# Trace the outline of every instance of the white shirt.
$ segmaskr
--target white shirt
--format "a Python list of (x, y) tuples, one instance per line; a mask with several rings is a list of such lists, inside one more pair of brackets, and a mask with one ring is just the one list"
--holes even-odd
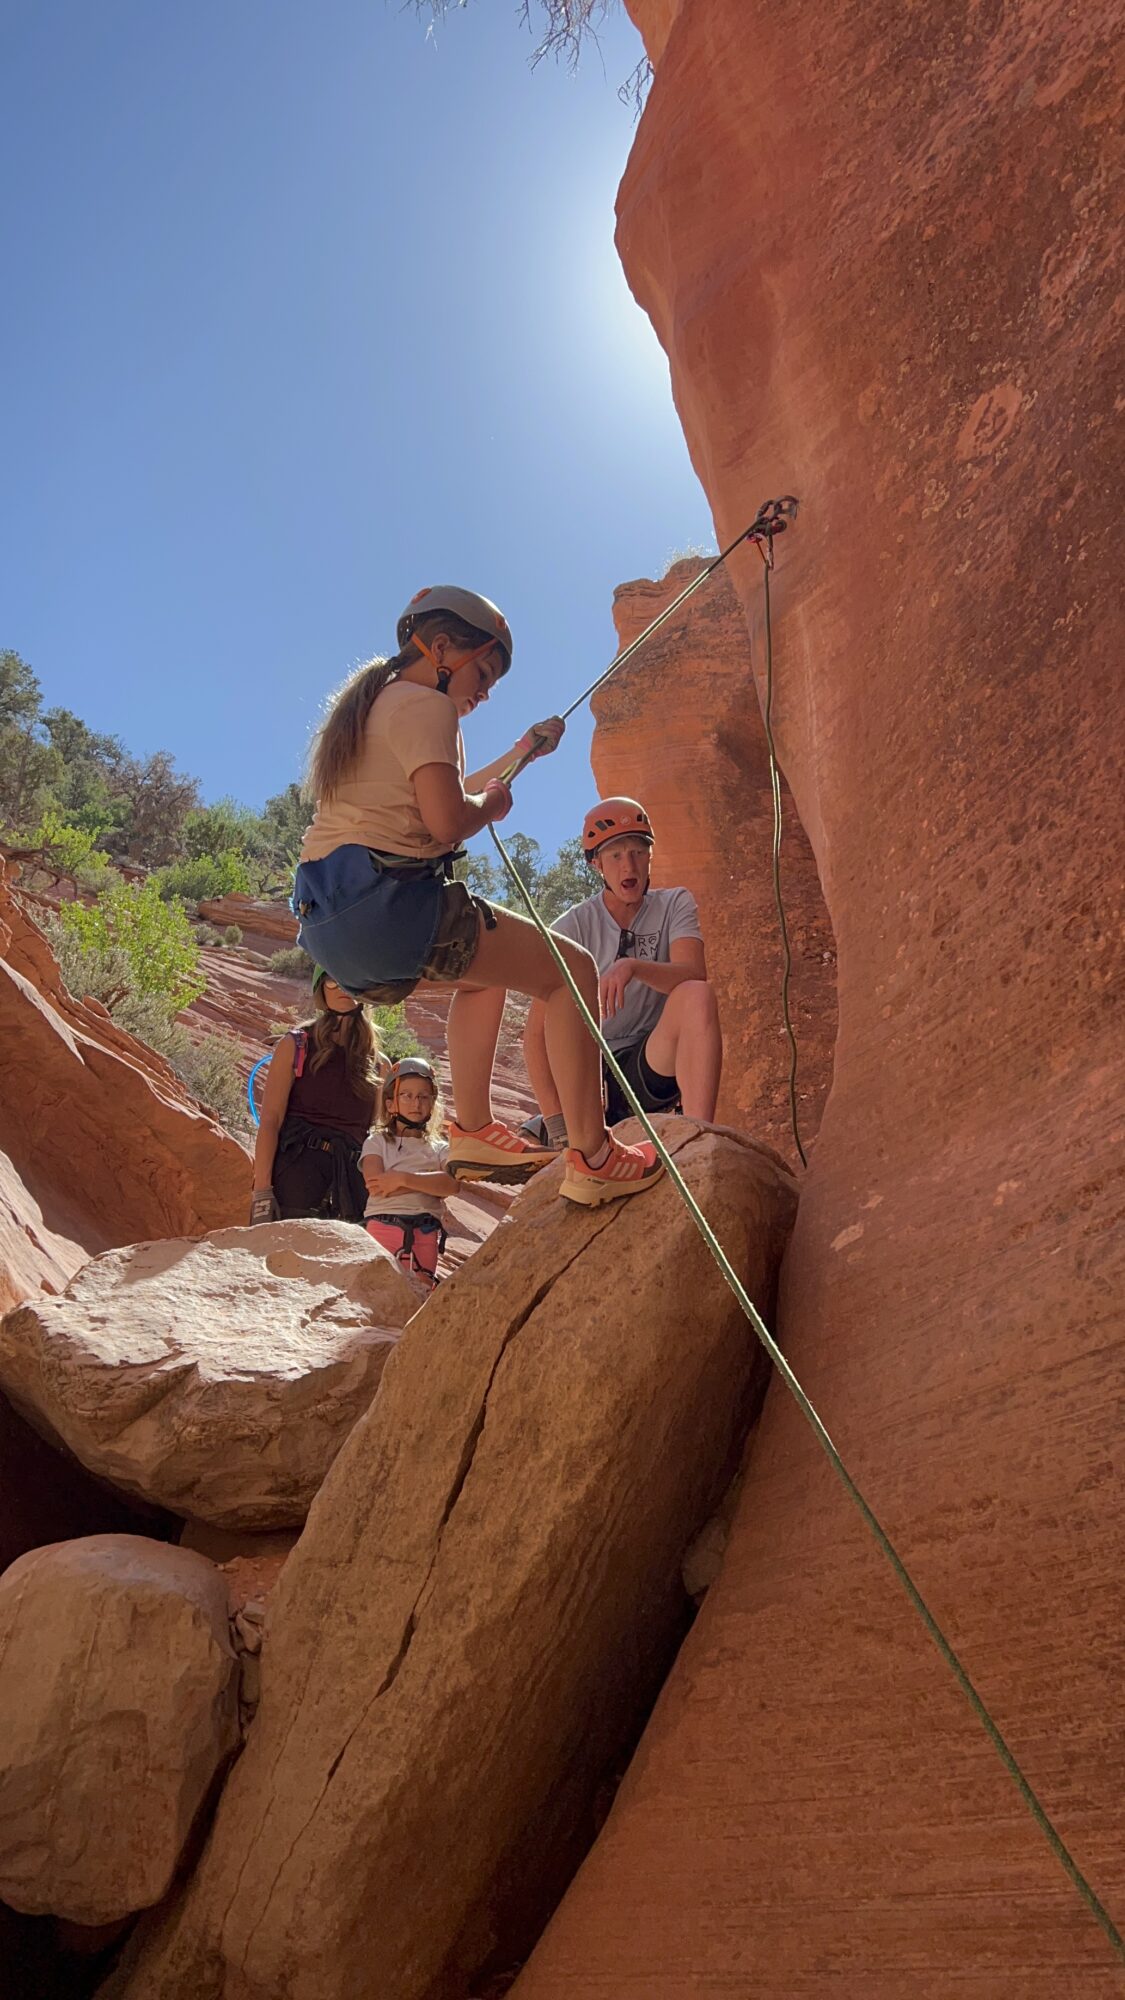
[[(372, 1131), (362, 1146), (360, 1159), (376, 1157), (385, 1172), (432, 1173), (444, 1171), (449, 1149), (446, 1139), (427, 1140), (423, 1135), (409, 1132), (396, 1136), (380, 1131)], [(385, 1215), (443, 1214), (442, 1198), (438, 1195), (430, 1196), (414, 1190), (403, 1190), (393, 1194), (376, 1198), (368, 1196), (364, 1217), (376, 1218)]]
[[(619, 956), (659, 963), (671, 963), (670, 944), (681, 938), (702, 939), (697, 905), (689, 889), (679, 888), (649, 889), (626, 934), (607, 909), (602, 891), (562, 914), (551, 927), (590, 950), (600, 973), (606, 973)], [(657, 1024), (668, 997), (634, 977), (627, 986), (621, 1007), (602, 1028), (607, 1044), (615, 1051), (645, 1041)]]

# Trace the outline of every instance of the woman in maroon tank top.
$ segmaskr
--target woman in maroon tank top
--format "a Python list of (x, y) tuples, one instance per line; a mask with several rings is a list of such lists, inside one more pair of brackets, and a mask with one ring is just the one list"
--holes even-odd
[(390, 1066), (380, 1055), (377, 1034), (366, 1008), (318, 968), (314, 974), (315, 1021), (282, 1037), (269, 1064), (255, 1152), (251, 1221), (320, 1216), (362, 1223), (367, 1194), (358, 1165), (359, 1151), (375, 1116), (380, 1075)]

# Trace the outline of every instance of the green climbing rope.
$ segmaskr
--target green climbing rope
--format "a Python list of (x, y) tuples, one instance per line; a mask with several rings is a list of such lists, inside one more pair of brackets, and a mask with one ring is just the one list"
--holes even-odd
[(608, 1067), (657, 1152), (716, 1264), (758, 1339), (797, 1404), (844, 1489), (860, 1515), (980, 1723), (1049, 1846), (1104, 1933), (1119, 1960), (1125, 1967), (1125, 1940), (1056, 1829), (949, 1640), (929, 1608), (891, 1540), (851, 1476), (825, 1425), (757, 1310), (680, 1171), (607, 1044), (568, 967), (557, 942), (546, 925), (495, 827), (489, 826), (490, 835), (523, 905), (550, 949), (584, 1021)]
[(791, 1121), (795, 1145), (803, 1167), (808, 1165), (800, 1135), (796, 1092), (798, 1049), (789, 1006), (789, 991), (792, 969), (792, 957), (781, 887), (780, 864), (783, 825), (780, 775), (772, 729), (773, 661), (770, 591), (770, 577), (773, 564), (773, 544), (770, 536), (766, 547), (758, 544), (763, 563), (765, 648), (766, 654), (766, 698), (764, 708), (764, 722), (768, 751), (773, 812), (772, 875), (775, 902), (783, 952), (782, 1015), (790, 1050), (788, 1086)]

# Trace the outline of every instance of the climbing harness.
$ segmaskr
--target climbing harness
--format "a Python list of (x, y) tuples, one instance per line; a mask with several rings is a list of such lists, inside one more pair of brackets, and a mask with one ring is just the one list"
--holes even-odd
[[(902, 1557), (854, 1480), (820, 1416), (751, 1299), (687, 1183), (602, 1034), (552, 934), (494, 825), (488, 832), (525, 909), (544, 940), (605, 1063), (646, 1134), (757, 1339), (800, 1409), (816, 1440), (994, 1748), (1044, 1838), (1124, 1966), (1125, 1939), (1058, 1832), (949, 1639), (925, 1601)], [(766, 726), (770, 752), (774, 811), (774, 881), (784, 936), (786, 993), (790, 966), (789, 947), (781, 908), (778, 863), (781, 823), (781, 796), (771, 732), (772, 646), (769, 613), (769, 577), (773, 564), (773, 539), (794, 518), (797, 502), (788, 495), (761, 508), (753, 525), (715, 559), (564, 713), (564, 720), (631, 657), (655, 630), (744, 540), (756, 543), (763, 556), (766, 598), (765, 631), (767, 655)], [(792, 1053), (790, 1088), (795, 1123), (795, 1043), (785, 1008)]]

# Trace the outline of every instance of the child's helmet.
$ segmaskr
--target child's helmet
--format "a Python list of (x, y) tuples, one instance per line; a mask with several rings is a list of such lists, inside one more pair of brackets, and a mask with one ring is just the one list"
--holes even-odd
[(430, 586), (417, 592), (397, 622), (397, 640), (400, 650), (407, 644), (417, 620), (434, 612), (447, 611), (499, 644), (505, 653), (507, 670), (512, 658), (513, 644), (510, 628), (503, 614), (493, 602), (480, 594), (455, 586)]
[(410, 1056), (400, 1060), (392, 1066), (385, 1080), (385, 1088), (390, 1089), (401, 1079), (412, 1076), (420, 1078), (428, 1082), (437, 1091), (437, 1080), (433, 1067), (424, 1057)]
[(613, 798), (601, 801), (587, 812), (582, 829), (582, 845), (584, 857), (589, 861), (608, 841), (630, 834), (643, 838), (651, 845), (655, 840), (649, 815), (637, 801), (625, 798)]

